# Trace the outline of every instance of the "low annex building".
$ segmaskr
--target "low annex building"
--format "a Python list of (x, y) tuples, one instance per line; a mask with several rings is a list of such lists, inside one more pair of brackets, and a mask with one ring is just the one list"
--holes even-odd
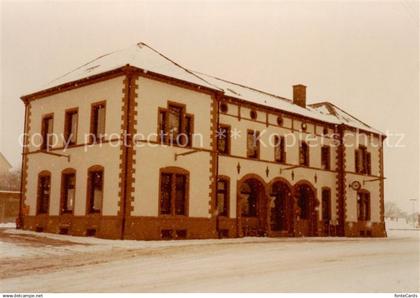
[(41, 90), (22, 96), (25, 107), (25, 145), (23, 151), (22, 192), (19, 225), (23, 229), (75, 235), (82, 235), (116, 239), (182, 239), (253, 236), (365, 236), (386, 237), (384, 218), (383, 134), (329, 102), (307, 104), (305, 85), (293, 85), (293, 100), (184, 68), (142, 42), (129, 48), (102, 56), (57, 79)]

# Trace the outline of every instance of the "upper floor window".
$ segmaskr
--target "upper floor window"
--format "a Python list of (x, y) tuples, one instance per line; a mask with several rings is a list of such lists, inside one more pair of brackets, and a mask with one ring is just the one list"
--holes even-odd
[(41, 150), (50, 150), (52, 146), (53, 142), (53, 114), (49, 114), (51, 115), (44, 116), (42, 120), (42, 126), (41, 131), (42, 139)]
[(187, 215), (188, 182), (188, 173), (183, 170), (173, 170), (170, 169), (161, 171), (160, 184), (160, 215)]
[(51, 176), (49, 172), (45, 171), (40, 173), (38, 179), (38, 183), (37, 204), (37, 214), (44, 214), (48, 213), (50, 199), (51, 181)]
[(192, 146), (193, 120), (193, 115), (185, 113), (185, 106), (180, 104), (169, 104), (167, 109), (159, 108), (159, 141), (166, 144), (174, 144), (180, 146)]
[(230, 148), (230, 127), (226, 125), (220, 125), (218, 130), (217, 133), (217, 144), (218, 152), (224, 154), (229, 154)]
[(299, 161), (300, 165), (307, 166), (309, 166), (309, 147), (307, 143), (302, 141), (300, 145), (299, 152)]
[(366, 191), (362, 191), (357, 193), (357, 208), (358, 220), (361, 221), (366, 221), (370, 220), (370, 193)]
[(247, 135), (247, 157), (250, 158), (259, 158), (259, 132), (257, 131), (248, 130)]
[(225, 178), (219, 178), (217, 182), (217, 195), (216, 206), (218, 213), (218, 215), (223, 216), (228, 216), (228, 209), (229, 189), (229, 180)]
[(103, 187), (104, 171), (102, 167), (98, 166), (93, 166), (88, 171), (88, 204), (88, 213), (100, 213), (102, 208), (103, 196)]
[(61, 213), (72, 213), (74, 208), (75, 196), (75, 192), (76, 174), (74, 170), (65, 170), (62, 174), (62, 186), (61, 197), (62, 195), (61, 202)]
[(64, 136), (66, 144), (71, 145), (73, 145), (77, 143), (77, 136), (78, 116), (78, 109), (76, 108), (77, 109), (73, 109), (66, 111), (65, 118), (65, 127)]
[(330, 189), (326, 188), (325, 188), (323, 189), (322, 190), (322, 219), (323, 221), (328, 222), (331, 220), (331, 193)]
[(322, 146), (321, 149), (321, 165), (323, 169), (329, 170), (330, 168), (330, 147), (328, 146)]
[(105, 102), (99, 102), (101, 103), (96, 103), (92, 105), (91, 112), (91, 137), (92, 137), (91, 141), (94, 142), (99, 142), (103, 140), (105, 133), (105, 122), (106, 110), (106, 106)]
[(359, 149), (355, 149), (355, 171), (356, 173), (365, 174), (371, 174), (371, 154), (366, 150), (368, 149), (364, 146), (360, 146)]
[(284, 136), (275, 136), (275, 144), (274, 153), (275, 161), (283, 163), (287, 162), (286, 161), (285, 143), (285, 139)]

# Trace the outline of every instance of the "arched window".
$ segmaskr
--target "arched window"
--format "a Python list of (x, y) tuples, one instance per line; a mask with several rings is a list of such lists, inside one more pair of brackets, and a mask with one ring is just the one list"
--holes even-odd
[(37, 204), (37, 214), (48, 214), (49, 208), (50, 199), (51, 183), (51, 173), (48, 171), (43, 171), (39, 173), (38, 178)]
[(70, 213), (73, 213), (74, 207), (76, 188), (76, 171), (73, 169), (69, 168), (62, 171), (61, 186), (60, 214)]
[(258, 198), (260, 187), (259, 183), (257, 180), (251, 179), (251, 180), (244, 182), (241, 187), (240, 192), (241, 194), (245, 196), (245, 201), (244, 199), (241, 205), (241, 215), (245, 217), (253, 217), (257, 216), (257, 210)]
[(87, 194), (87, 213), (100, 213), (102, 209), (103, 197), (104, 167), (97, 165), (89, 168), (88, 171)]
[(189, 175), (188, 171), (180, 168), (174, 167), (168, 167), (160, 170), (160, 197), (159, 214), (162, 215), (184, 215), (184, 216), (188, 214), (188, 205), (189, 183)]
[(363, 190), (358, 192), (357, 197), (357, 207), (358, 221), (366, 221), (370, 220), (370, 193), (367, 191)]

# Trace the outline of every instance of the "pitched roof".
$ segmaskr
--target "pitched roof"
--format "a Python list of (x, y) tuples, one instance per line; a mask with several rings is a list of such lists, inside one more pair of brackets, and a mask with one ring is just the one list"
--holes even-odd
[(140, 69), (146, 72), (150, 72), (166, 76), (218, 91), (222, 92), (227, 96), (289, 112), (302, 115), (310, 118), (323, 121), (334, 124), (344, 124), (371, 132), (381, 134), (383, 134), (335, 106), (329, 103), (320, 103), (309, 105), (305, 108), (293, 104), (292, 100), (240, 84), (231, 82), (217, 77), (208, 75), (200, 72), (190, 70), (173, 61), (148, 45), (141, 42), (128, 48), (103, 55), (69, 72), (45, 85), (41, 90), (57, 87), (64, 84), (73, 82), (123, 67), (127, 65)]

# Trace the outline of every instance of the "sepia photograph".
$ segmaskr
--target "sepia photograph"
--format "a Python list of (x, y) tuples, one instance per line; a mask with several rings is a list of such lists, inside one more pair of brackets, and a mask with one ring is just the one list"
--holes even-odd
[(420, 294), (420, 147), (420, 50), (419, 0), (215, 0), (0, 0), (0, 292), (3, 298), (58, 297), (65, 293), (83, 297), (194, 293), (201, 296), (210, 293), (293, 296), (358, 295), (365, 297), (417, 298)]

